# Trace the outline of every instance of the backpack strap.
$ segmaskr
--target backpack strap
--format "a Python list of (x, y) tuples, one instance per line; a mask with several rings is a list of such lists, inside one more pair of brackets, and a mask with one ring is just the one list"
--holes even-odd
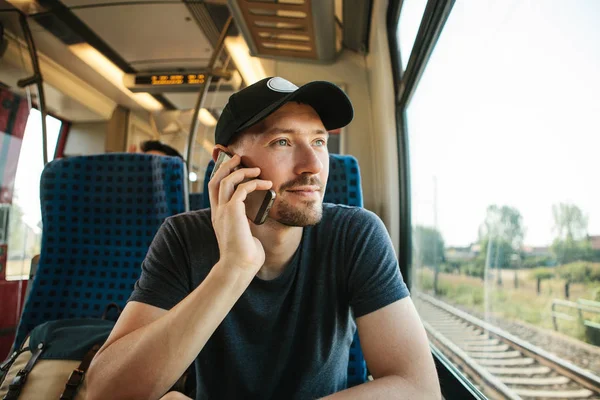
[(8, 358), (1, 364), (0, 365), (0, 372), (4, 373), (8, 371), (13, 363), (20, 354), (26, 351), (29, 351), (30, 349), (29, 347), (25, 347), (23, 348), (15, 351), (11, 354), (9, 358)]
[(37, 347), (33, 350), (32, 355), (25, 367), (19, 371), (9, 386), (9, 389), (3, 400), (16, 400), (19, 396), (23, 387), (27, 380), (28, 374), (30, 373), (42, 352), (43, 352), (45, 348), (43, 343), (40, 342)]
[(108, 320), (109, 318), (109, 313), (112, 309), (116, 310), (116, 317), (114, 320), (116, 321), (120, 315), (122, 311), (120, 306), (113, 302), (108, 304), (107, 304), (105, 308), (101, 317), (102, 320)]
[(97, 353), (101, 346), (100, 344), (96, 344), (86, 353), (82, 361), (78, 367), (71, 374), (66, 384), (63, 392), (60, 397), (60, 400), (73, 400), (76, 394), (79, 387), (83, 381), (87, 370), (90, 364), (96, 353)]

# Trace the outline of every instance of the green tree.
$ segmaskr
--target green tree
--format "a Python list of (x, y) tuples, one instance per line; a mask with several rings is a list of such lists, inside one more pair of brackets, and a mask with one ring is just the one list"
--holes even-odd
[(440, 232), (434, 228), (418, 225), (414, 228), (414, 244), (415, 254), (420, 265), (433, 266), (438, 265), (444, 261), (444, 241)]
[(486, 217), (480, 228), (479, 235), (480, 239), (487, 237), (496, 240), (500, 239), (510, 245), (512, 248), (517, 250), (521, 248), (524, 236), (523, 219), (519, 211), (515, 207), (504, 206), (500, 207), (496, 205), (489, 205), (486, 211)]
[(492, 268), (497, 268), (497, 281), (500, 286), (502, 283), (501, 272), (501, 268), (509, 267), (515, 263), (510, 260), (515, 259), (515, 255), (520, 256), (524, 236), (523, 219), (519, 211), (515, 207), (491, 205), (487, 207), (485, 219), (479, 230), (479, 240), (481, 251), (476, 262), (480, 267), (485, 269)]
[(554, 229), (557, 235), (550, 249), (560, 264), (564, 264), (579, 260), (587, 259), (592, 256), (592, 251), (590, 243), (586, 239), (588, 219), (579, 207), (573, 204), (567, 203), (561, 203), (552, 205), (552, 211), (554, 222)]
[(573, 204), (567, 203), (560, 203), (552, 205), (552, 211), (555, 225), (554, 228), (557, 232), (559, 239), (564, 239), (581, 240), (586, 236), (588, 219), (579, 207)]

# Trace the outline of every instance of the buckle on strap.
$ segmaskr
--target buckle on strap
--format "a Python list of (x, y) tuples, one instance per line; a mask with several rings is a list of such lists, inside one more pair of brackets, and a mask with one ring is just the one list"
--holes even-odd
[(3, 400), (13, 400), (18, 398), (22, 389), (22, 388), (27, 380), (28, 375), (31, 371), (38, 359), (41, 354), (45, 348), (43, 343), (40, 343), (37, 347), (32, 353), (31, 357), (24, 368), (18, 371), (16, 375), (13, 379), (9, 385), (9, 389)]
[(85, 371), (79, 368), (72, 371), (66, 384), (65, 383), (65, 388), (59, 399), (62, 400), (73, 400), (80, 386), (84, 379), (85, 375)]
[(3, 398), (3, 400), (10, 400), (17, 399), (19, 396), (23, 387), (27, 380), (28, 372), (22, 369), (17, 372), (16, 375), (8, 386), (8, 390), (6, 394)]
[(77, 388), (83, 381), (85, 376), (85, 372), (80, 369), (74, 369), (70, 375), (68, 380), (65, 386)]
[(20, 369), (9, 385), (9, 390), (20, 390), (21, 387), (26, 383), (28, 374), (27, 371)]

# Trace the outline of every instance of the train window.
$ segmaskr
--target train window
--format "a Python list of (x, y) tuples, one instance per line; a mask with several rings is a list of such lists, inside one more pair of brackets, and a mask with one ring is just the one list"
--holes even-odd
[[(596, 182), (600, 103), (597, 98), (600, 91), (599, 2), (579, 0), (566, 2), (457, 1), (406, 110), (410, 158), (413, 253), (413, 297), (433, 343), (491, 397), (512, 398), (516, 396), (531, 398), (587, 396), (597, 395), (600, 370), (600, 246), (600, 189)], [(596, 385), (582, 377), (587, 374), (595, 375)]]
[(409, 56), (413, 47), (426, 6), (428, 0), (405, 0), (402, 2), (402, 6), (397, 33), (397, 39), (399, 44), (402, 64), (402, 69), (405, 70), (409, 60)]
[[(13, 201), (11, 207), (8, 237), (8, 259), (6, 273), (7, 280), (28, 278), (32, 258), (40, 252), (41, 240), (41, 216), (39, 194), (39, 182), (43, 166), (41, 131), (41, 113), (36, 109), (31, 109), (27, 120), (16, 171)], [(62, 123), (59, 119), (48, 115), (46, 119), (48, 148), (48, 161), (53, 159)]]

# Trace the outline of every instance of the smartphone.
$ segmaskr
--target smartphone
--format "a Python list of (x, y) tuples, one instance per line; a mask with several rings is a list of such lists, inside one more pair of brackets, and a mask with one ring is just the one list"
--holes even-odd
[[(249, 193), (245, 201), (246, 215), (254, 224), (259, 225), (264, 223), (273, 204), (276, 196), (276, 193), (272, 190), (258, 190), (253, 192)], [(223, 163), (233, 158), (233, 154), (221, 150), (218, 155), (212, 174), (211, 172), (210, 180)], [(246, 167), (241, 164), (235, 170)]]

